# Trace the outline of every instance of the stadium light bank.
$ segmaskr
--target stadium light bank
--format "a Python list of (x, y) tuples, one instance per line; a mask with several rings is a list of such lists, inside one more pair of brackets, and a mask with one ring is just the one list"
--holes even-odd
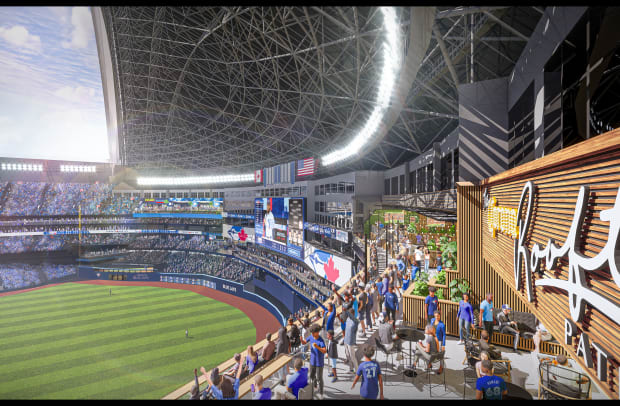
[(322, 157), (322, 164), (325, 166), (333, 164), (351, 157), (357, 154), (362, 147), (367, 144), (372, 137), (376, 133), (383, 118), (388, 110), (393, 89), (400, 69), (401, 61), (400, 53), (399, 27), (394, 9), (389, 7), (381, 7), (384, 18), (384, 26), (386, 33), (386, 37), (383, 45), (384, 63), (381, 77), (378, 89), (377, 104), (364, 126), (354, 139), (346, 146), (330, 153)]
[(231, 175), (211, 176), (170, 177), (138, 177), (137, 180), (138, 185), (146, 186), (163, 185), (184, 185), (207, 184), (217, 184), (234, 183), (250, 181), (254, 181), (254, 174)]

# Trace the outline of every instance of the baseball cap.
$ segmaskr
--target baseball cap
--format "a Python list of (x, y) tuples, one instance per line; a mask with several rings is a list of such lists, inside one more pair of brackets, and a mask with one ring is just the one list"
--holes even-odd
[(505, 309), (511, 310), (511, 307), (507, 304), (503, 304), (502, 306), (502, 310), (507, 310)]

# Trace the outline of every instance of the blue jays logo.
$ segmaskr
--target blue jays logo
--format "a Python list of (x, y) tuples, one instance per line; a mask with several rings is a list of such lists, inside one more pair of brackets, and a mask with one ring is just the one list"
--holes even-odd
[(243, 228), (244, 227), (236, 226), (232, 226), (228, 231), (228, 233), (231, 239), (234, 240), (246, 241), (248, 234), (246, 234)]
[(308, 260), (310, 261), (315, 272), (320, 275), (324, 274), (329, 281), (334, 282), (338, 279), (340, 271), (335, 267), (335, 264), (333, 259), (333, 255), (323, 251), (316, 250), (308, 256)]

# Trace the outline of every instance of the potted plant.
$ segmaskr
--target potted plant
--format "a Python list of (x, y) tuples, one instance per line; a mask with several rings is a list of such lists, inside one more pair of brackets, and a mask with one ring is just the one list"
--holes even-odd
[(450, 237), (440, 237), (440, 245), (439, 243), (443, 264), (446, 269), (457, 269), (457, 260), (456, 256), (457, 252), (457, 245), (456, 241), (450, 241)]
[(469, 284), (466, 279), (455, 279), (451, 281), (449, 285), (450, 293), (450, 300), (458, 303), (463, 297), (463, 293), (468, 292), (470, 288)]

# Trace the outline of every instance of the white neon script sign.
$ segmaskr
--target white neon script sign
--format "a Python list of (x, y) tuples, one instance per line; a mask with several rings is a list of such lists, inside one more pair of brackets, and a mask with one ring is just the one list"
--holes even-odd
[[(596, 271), (608, 265), (611, 274), (616, 285), (620, 286), (620, 275), (617, 264), (620, 260), (620, 250), (616, 249), (620, 232), (620, 188), (619, 188), (613, 208), (601, 211), (600, 216), (601, 221), (609, 222), (609, 229), (607, 241), (604, 248), (594, 258), (587, 257), (579, 252), (581, 229), (587, 208), (586, 204), (589, 193), (589, 186), (581, 186), (579, 192), (575, 210), (569, 233), (563, 246), (558, 248), (552, 239), (548, 240), (546, 248), (541, 249), (538, 243), (534, 244), (530, 253), (526, 245), (532, 212), (535, 186), (533, 182), (529, 180), (524, 186), (518, 208), (518, 225), (520, 232), (519, 239), (515, 240), (514, 271), (515, 280), (517, 289), (521, 288), (521, 273), (524, 264), (528, 301), (533, 302), (532, 294), (531, 273), (539, 271), (541, 260), (544, 258), (547, 270), (555, 269), (559, 258), (568, 256), (568, 280), (551, 279), (547, 278), (536, 280), (535, 286), (548, 286), (561, 289), (567, 292), (569, 299), (569, 306), (572, 319), (581, 323), (585, 309), (585, 301), (595, 307), (613, 320), (616, 324), (620, 324), (620, 306), (606, 297), (588, 288), (584, 272)], [(524, 219), (520, 218), (527, 194), (527, 213)]]

